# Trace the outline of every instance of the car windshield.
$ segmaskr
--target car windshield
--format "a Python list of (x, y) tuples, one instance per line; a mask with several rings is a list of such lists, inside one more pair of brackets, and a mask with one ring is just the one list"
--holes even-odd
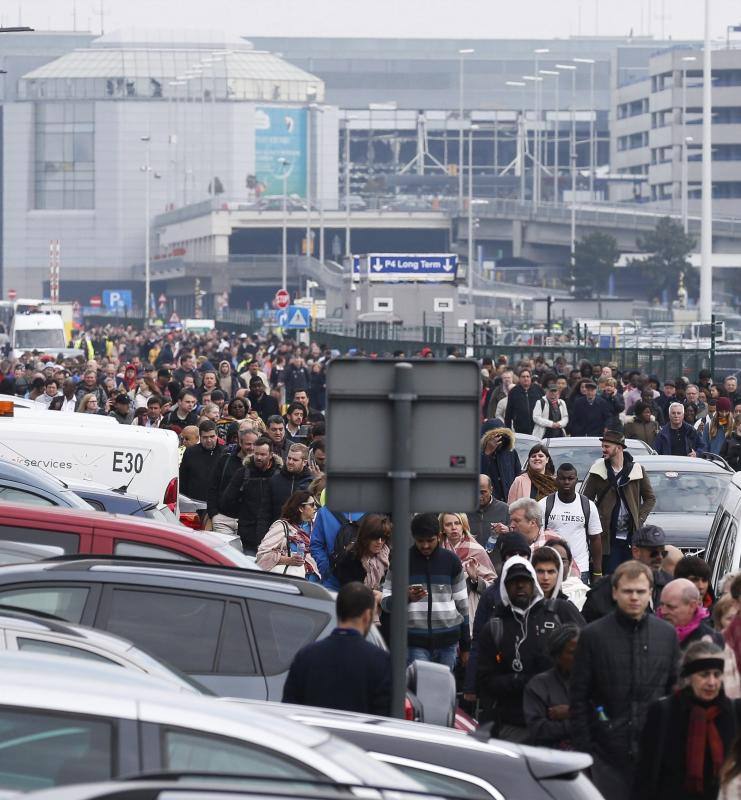
[(731, 474), (719, 474), (690, 471), (684, 472), (668, 470), (663, 471), (646, 469), (656, 497), (656, 505), (653, 510), (654, 513), (676, 513), (715, 514), (722, 494), (731, 478)]
[(570, 463), (575, 466), (579, 480), (584, 480), (589, 469), (595, 461), (602, 457), (601, 447), (598, 442), (595, 446), (572, 446), (554, 447), (549, 450), (556, 469), (563, 463)]
[(16, 330), (15, 335), (15, 346), (19, 349), (54, 348), (64, 349), (66, 345), (63, 331), (58, 329), (31, 329), (27, 330)]

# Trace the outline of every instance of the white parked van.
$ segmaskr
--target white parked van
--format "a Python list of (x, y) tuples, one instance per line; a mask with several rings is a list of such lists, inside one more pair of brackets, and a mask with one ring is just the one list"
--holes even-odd
[(56, 425), (59, 416), (82, 418), (82, 414), (67, 415), (49, 411), (44, 414), (30, 413), (0, 418), (0, 458), (16, 463), (40, 468), (62, 480), (71, 479), (96, 482), (112, 489), (123, 489), (139, 497), (168, 504), (177, 513), (179, 463), (177, 435), (171, 431), (123, 425), (89, 425), (82, 419), (79, 424)]
[(15, 313), (11, 322), (10, 335), (10, 345), (12, 354), (16, 359), (28, 352), (36, 351), (56, 356), (61, 353), (65, 358), (74, 358), (84, 355), (80, 349), (68, 348), (66, 340), (64, 322), (61, 314), (53, 312), (43, 312), (39, 313)]
[(741, 473), (737, 472), (728, 484), (717, 511), (709, 534), (704, 557), (711, 568), (711, 586), (719, 597), (719, 588), (724, 576), (731, 572), (741, 569), (741, 537), (739, 537), (739, 522), (741, 518)]
[(4, 394), (0, 394), (0, 403), (9, 402), (13, 404), (14, 415), (23, 419), (31, 415), (35, 418), (40, 415), (49, 419), (42, 418), (38, 422), (58, 425), (84, 425), (109, 427), (111, 425), (119, 425), (118, 421), (112, 417), (101, 414), (88, 414), (51, 411), (44, 405), (36, 401)]

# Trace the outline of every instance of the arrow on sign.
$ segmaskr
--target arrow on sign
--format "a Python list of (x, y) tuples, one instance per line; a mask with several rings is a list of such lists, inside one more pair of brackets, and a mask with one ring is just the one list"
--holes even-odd
[(371, 268), (377, 271), (381, 271), (383, 268), (383, 266), (380, 258), (376, 257), (377, 258), (374, 258), (371, 264)]
[(443, 267), (446, 271), (450, 271), (452, 268), (449, 257), (446, 257), (444, 261)]

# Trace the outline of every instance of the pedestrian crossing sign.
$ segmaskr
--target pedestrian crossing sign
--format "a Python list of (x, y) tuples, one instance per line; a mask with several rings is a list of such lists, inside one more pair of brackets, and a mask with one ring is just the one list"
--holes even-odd
[(310, 327), (310, 313), (309, 309), (302, 306), (296, 306), (292, 305), (278, 313), (277, 320), (278, 326), (285, 329), (304, 329)]

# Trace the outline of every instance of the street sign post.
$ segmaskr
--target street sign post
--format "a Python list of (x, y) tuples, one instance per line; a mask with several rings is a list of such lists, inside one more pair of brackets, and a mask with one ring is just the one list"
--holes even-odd
[(278, 309), (284, 309), (288, 307), (290, 303), (290, 296), (288, 291), (284, 289), (281, 289), (276, 292), (275, 299), (275, 304)]
[(393, 544), (392, 595), (405, 600), (391, 603), (392, 714), (402, 718), (406, 688), (407, 604), (411, 512), (440, 512), (450, 508), (472, 513), (478, 509), (480, 371), (474, 360), (442, 360), (424, 359), (405, 362), (389, 359), (336, 359), (330, 363), (327, 376), (327, 507), (336, 512), (391, 512), (393, 520)]

